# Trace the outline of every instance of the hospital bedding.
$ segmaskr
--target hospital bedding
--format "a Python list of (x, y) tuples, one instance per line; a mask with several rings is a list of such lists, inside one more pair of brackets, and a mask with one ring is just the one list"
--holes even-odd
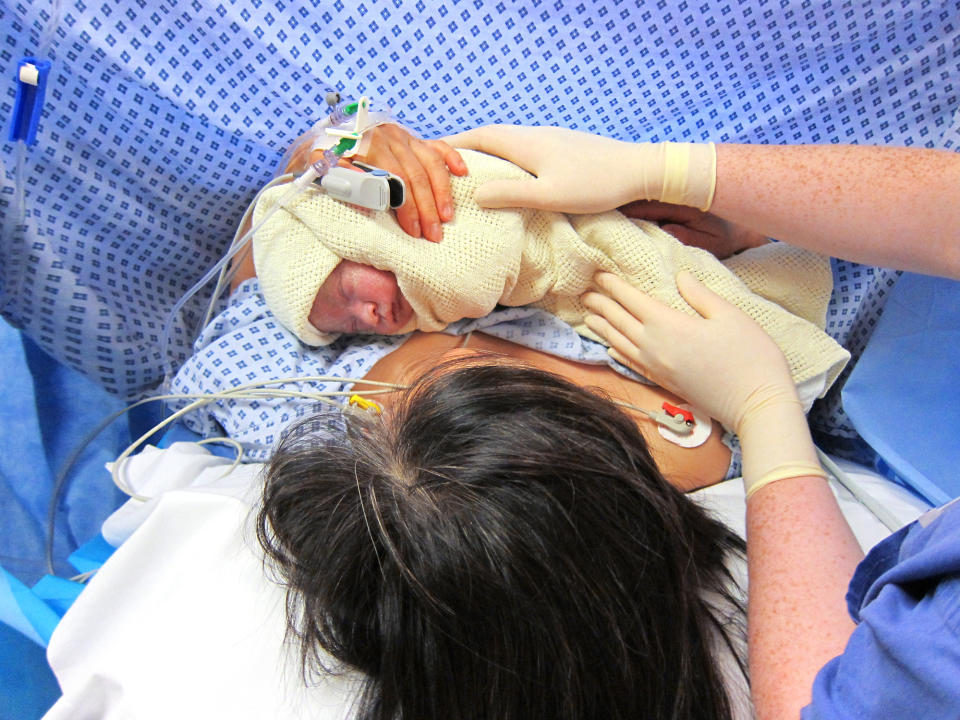
[[(40, 53), (54, 62), (36, 147), (0, 144), (0, 313), (42, 348), (122, 398), (140, 397), (160, 381), (162, 358), (158, 345), (165, 313), (222, 251), (244, 206), (273, 171), (284, 148), (319, 115), (328, 83), (352, 98), (364, 92), (389, 102), (406, 126), (429, 137), (487, 122), (555, 123), (625, 139), (786, 143), (819, 142), (885, 143), (957, 148), (960, 135), (960, 1), (723, 0), (703, 7), (681, 2), (486, 2), (400, 0), (383, 3), (312, 2), (297, 4), (168, 0), (149, 4), (117, 0), (96, 4), (0, 0), (0, 73), (9, 79), (20, 56)], [(868, 339), (896, 273), (839, 262), (826, 330), (856, 355)], [(839, 408), (841, 381), (811, 417), (819, 438), (850, 454), (863, 448)], [(171, 354), (179, 362), (187, 359), (202, 297), (175, 318)], [(10, 117), (15, 89), (11, 83), (0, 97), (0, 117)], [(0, 421), (16, 424), (19, 416), (0, 407)], [(42, 533), (39, 513), (30, 521)]]
[[(189, 443), (179, 443), (164, 451), (151, 449), (134, 460), (127, 478), (139, 491), (153, 498), (146, 504), (131, 500), (104, 525), (104, 535), (122, 546), (92, 580), (55, 631), (49, 647), (49, 658), (65, 694), (46, 718), (52, 720), (194, 717), (265, 718), (342, 718), (349, 703), (352, 677), (331, 678), (308, 688), (301, 682), (296, 649), (284, 644), (284, 590), (264, 577), (261, 555), (252, 532), (251, 507), (259, 489), (259, 465), (246, 464), (225, 475), (231, 463)], [(843, 466), (904, 524), (916, 518), (927, 505), (876, 475), (844, 462)], [(742, 534), (745, 511), (741, 480), (733, 480), (697, 492), (692, 496)], [(840, 505), (864, 549), (889, 533), (883, 525), (841, 490)]]
[[(295, 380), (285, 387), (317, 391), (344, 391), (352, 383), (335, 381), (295, 382), (298, 377), (333, 375), (356, 379), (362, 377), (379, 359), (403, 343), (405, 336), (389, 337), (341, 338), (329, 346), (305, 348), (291, 332), (278, 323), (266, 305), (255, 278), (243, 282), (231, 296), (227, 308), (214, 319), (198, 340), (196, 353), (182, 366), (171, 386), (176, 393), (213, 393), (253, 382), (279, 378)], [(281, 400), (235, 399), (215, 402), (185, 416), (183, 421), (192, 430), (203, 436), (227, 435), (241, 443), (246, 460), (265, 460), (286, 426), (318, 411), (327, 414), (330, 436), (335, 438), (340, 427), (339, 413), (315, 402), (289, 398)], [(460, 336), (477, 330), (537, 350), (578, 362), (606, 365), (634, 380), (640, 376), (610, 358), (604, 345), (582, 337), (553, 315), (533, 308), (502, 308), (481, 319), (459, 321), (448, 326), (447, 332)], [(822, 389), (822, 378), (815, 378), (797, 388), (807, 409)], [(734, 438), (727, 434), (723, 440), (734, 450), (727, 478), (739, 475), (739, 451)]]
[[(956, 0), (725, 0), (707, 5), (654, 2), (476, 2), (404, 0), (352, 3), (317, 1), (295, 4), (167, 0), (148, 4), (117, 0), (94, 4), (0, 0), (0, 74), (9, 79), (19, 57), (40, 51), (54, 62), (38, 146), (22, 153), (12, 142), (0, 146), (0, 313), (45, 350), (122, 398), (143, 395), (160, 380), (161, 355), (157, 346), (165, 311), (222, 251), (246, 202), (272, 173), (283, 149), (317, 116), (327, 81), (352, 97), (364, 92), (389, 100), (403, 123), (428, 137), (490, 121), (560, 124), (625, 139), (786, 143), (817, 142), (889, 143), (957, 149), (960, 145), (960, 2)], [(826, 325), (829, 332), (857, 357), (869, 338), (898, 273), (841, 262), (834, 263), (835, 286)], [(872, 460), (839, 407), (844, 377), (811, 417), (817, 437), (846, 454)], [(34, 392), (31, 382), (13, 382), (0, 409), (0, 430), (25, 434), (19, 400)], [(23, 538), (42, 535), (44, 493), (30, 475), (17, 478), (38, 509), (17, 520)], [(187, 357), (200, 299), (175, 319), (172, 353), (180, 361)], [(58, 463), (41, 438), (16, 466), (38, 468)], [(78, 528), (90, 522), (87, 503), (64, 505), (65, 521)], [(96, 422), (99, 404), (71, 408), (71, 420)], [(77, 491), (90, 497), (103, 490), (103, 481), (91, 475)], [(9, 118), (15, 87), (0, 93), (0, 117)], [(57, 389), (70, 397), (76, 382), (61, 373)], [(39, 388), (56, 372), (35, 376)], [(24, 164), (18, 189), (17, 156)], [(42, 46), (50, 29), (49, 54)]]

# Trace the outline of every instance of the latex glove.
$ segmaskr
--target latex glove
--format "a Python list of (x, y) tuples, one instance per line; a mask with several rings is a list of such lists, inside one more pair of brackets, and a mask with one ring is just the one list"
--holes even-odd
[[(449, 175), (467, 175), (467, 167), (457, 151), (442, 140), (425, 141), (414, 136), (407, 130), (396, 124), (384, 124), (369, 130), (364, 137), (365, 151), (354, 158), (397, 175), (405, 181), (407, 192), (404, 204), (395, 211), (397, 220), (402, 229), (411, 236), (438, 242), (442, 239), (441, 223), (453, 220), (454, 210)], [(311, 136), (303, 144), (295, 149), (285, 171), (299, 173), (322, 155), (322, 150), (310, 155)], [(349, 160), (341, 160), (341, 165), (349, 167)]]
[(600, 292), (587, 292), (581, 299), (594, 314), (585, 319), (587, 326), (610, 344), (610, 355), (703, 410), (739, 435), (743, 451), (744, 478), (748, 493), (775, 480), (821, 473), (809, 431), (784, 355), (765, 331), (744, 313), (702, 285), (688, 272), (677, 274), (677, 289), (700, 316), (692, 316), (668, 307), (641, 292), (613, 274), (600, 273), (593, 279)]
[(729, 428), (736, 430), (755, 398), (774, 392), (796, 397), (787, 363), (781, 351), (767, 333), (743, 312), (708, 289), (687, 272), (677, 274), (677, 287), (682, 296), (700, 315), (694, 316), (673, 309), (642, 293), (620, 278), (610, 273), (598, 273), (594, 281), (600, 292), (587, 292), (581, 300), (596, 315), (585, 318), (587, 326), (607, 341), (615, 358), (700, 408)]
[(710, 252), (719, 259), (724, 259), (736, 253), (749, 248), (761, 246), (770, 242), (766, 236), (730, 222), (710, 213), (702, 212), (696, 208), (653, 201), (637, 201), (619, 208), (622, 213), (628, 217), (648, 220), (658, 223), (662, 229), (669, 233), (686, 245), (702, 248)]
[(712, 201), (716, 174), (716, 155), (712, 144), (662, 143), (630, 143), (563, 128), (492, 125), (453, 135), (445, 139), (453, 146), (477, 150), (506, 158), (537, 177), (532, 179), (493, 181), (484, 184), (475, 191), (475, 200), (483, 207), (527, 207), (569, 213), (589, 213), (610, 210), (635, 200), (650, 199), (695, 206), (707, 210)]

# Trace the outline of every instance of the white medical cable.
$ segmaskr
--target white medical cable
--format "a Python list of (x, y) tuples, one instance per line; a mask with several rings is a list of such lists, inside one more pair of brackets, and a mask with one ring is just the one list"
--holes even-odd
[(222, 479), (231, 473), (240, 465), (244, 451), (242, 446), (235, 438), (226, 437), (218, 437), (206, 438), (196, 442), (200, 445), (223, 443), (230, 445), (235, 449), (237, 453), (231, 465), (221, 474), (215, 480)]
[[(232, 241), (226, 253), (229, 259), (236, 259), (244, 249), (249, 252), (254, 234), (274, 213), (277, 208), (288, 205), (295, 196), (294, 192), (289, 192), (280, 197), (277, 205), (271, 208), (265, 217), (241, 236), (240, 232), (250, 219), (257, 203), (264, 192), (269, 189), (292, 180), (299, 181), (301, 191), (319, 175), (314, 175), (312, 179), (305, 183), (300, 180), (303, 176), (297, 176), (291, 173), (287, 173), (273, 179), (259, 190), (245, 211), (238, 225)], [(213, 292), (203, 321), (200, 327), (205, 328), (211, 320), (217, 299), (225, 284), (229, 284), (237, 270), (240, 261), (229, 268), (222, 258), (208, 273), (208, 277), (218, 266), (220, 270), (217, 284)], [(188, 294), (196, 292), (196, 286)], [(315, 169), (311, 167), (310, 172), (316, 173)], [(205, 283), (201, 279), (200, 286)]]
[[(256, 230), (263, 226), (263, 221), (252, 227), (241, 236), (241, 231), (250, 219), (257, 203), (264, 192), (282, 182), (286, 182), (293, 178), (293, 174), (284, 174), (272, 180), (260, 189), (246, 209), (242, 217), (226, 254), (228, 258), (233, 259), (237, 257), (243, 249), (247, 249)], [(217, 284), (213, 292), (205, 315), (200, 327), (204, 328), (210, 323), (217, 299), (227, 281), (228, 265), (221, 259), (214, 268), (220, 267), (220, 271)], [(270, 217), (277, 205), (269, 211), (266, 219)], [(232, 266), (232, 273), (236, 273), (236, 266)]]
[[(70, 454), (61, 466), (55, 478), (48, 507), (45, 542), (45, 561), (49, 574), (56, 575), (53, 560), (53, 554), (57, 507), (71, 471), (81, 455), (99, 434), (117, 419), (135, 408), (147, 403), (167, 399), (189, 399), (210, 398), (210, 402), (219, 399), (215, 394), (171, 394), (144, 398), (110, 414), (97, 425)], [(330, 391), (322, 394), (327, 396), (362, 395), (370, 395), (390, 392), (407, 387), (392, 383), (330, 375), (320, 375), (292, 378), (284, 378), (252, 383), (245, 386), (253, 399), (265, 399), (276, 397), (277, 391), (262, 390), (262, 386), (298, 382), (338, 382), (359, 383), (380, 387), (380, 390), (350, 391)], [(143, 443), (156, 429), (146, 436), (139, 439), (137, 443)], [(231, 399), (247, 399), (241, 395), (235, 394)], [(310, 399), (320, 393), (304, 393)], [(210, 438), (211, 441), (217, 440), (228, 441), (223, 438)], [(338, 403), (334, 403), (342, 407), (349, 407)], [(254, 394), (259, 386), (259, 394)], [(295, 391), (282, 391), (286, 394)]]
[(654, 411), (649, 410), (628, 402), (619, 400), (611, 399), (614, 404), (639, 413), (643, 415), (657, 424), (670, 430), (680, 435), (688, 435), (693, 432), (693, 428), (687, 425), (684, 421), (677, 418), (662, 410)]
[[(129, 445), (111, 465), (110, 473), (114, 483), (120, 490), (134, 499), (145, 501), (150, 498), (137, 494), (120, 479), (121, 468), (129, 456), (150, 437), (179, 418), (205, 405), (222, 400), (249, 399), (300, 398), (312, 400), (328, 404), (349, 412), (354, 408), (348, 404), (335, 402), (330, 398), (357, 395), (363, 396), (387, 393), (407, 388), (406, 386), (393, 383), (345, 378), (338, 376), (310, 376), (302, 378), (287, 378), (249, 383), (215, 393), (191, 394), (171, 394), (152, 397), (146, 400), (160, 400), (193, 399), (193, 401), (164, 419)], [(277, 389), (266, 390), (265, 386), (295, 382), (313, 382), (315, 381), (344, 381), (378, 386), (382, 389), (357, 391), (353, 390), (313, 392)]]
[(874, 498), (857, 482), (848, 475), (827, 455), (817, 447), (815, 447), (821, 464), (837, 481), (841, 485), (849, 491), (854, 497), (859, 502), (892, 532), (899, 530), (905, 524), (900, 521)]
[[(290, 185), (289, 190), (281, 196), (277, 203), (271, 207), (261, 220), (243, 235), (239, 243), (233, 243), (223, 257), (192, 287), (176, 302), (166, 317), (161, 338), (161, 351), (163, 356), (165, 381), (172, 379), (173, 369), (168, 347), (173, 324), (177, 314), (189, 300), (209, 282), (217, 272), (221, 272), (221, 279), (214, 293), (218, 293), (222, 287), (222, 272), (228, 263), (249, 241), (253, 236), (272, 216), (276, 211), (290, 203), (298, 195), (320, 174), (311, 166), (300, 176), (289, 182), (293, 176), (288, 174), (274, 179), (260, 190), (248, 209), (245, 218), (261, 193), (283, 181)], [(215, 302), (216, 294), (211, 301)]]
[[(278, 209), (286, 206), (318, 178), (325, 177), (329, 171), (337, 166), (341, 158), (351, 157), (361, 150), (365, 141), (369, 141), (368, 131), (377, 126), (392, 121), (390, 111), (369, 112), (369, 98), (363, 97), (357, 102), (336, 105), (330, 113), (317, 121), (306, 135), (317, 135), (311, 146), (314, 159), (300, 176), (287, 173), (272, 180), (258, 192), (247, 208), (232, 242), (224, 256), (192, 287), (176, 302), (165, 318), (160, 344), (163, 361), (164, 383), (168, 386), (174, 372), (169, 350), (170, 337), (176, 317), (185, 304), (219, 272), (218, 282), (213, 292), (200, 329), (204, 328), (209, 322), (218, 297), (224, 286), (227, 264), (247, 245), (260, 227), (266, 223)], [(250, 214), (264, 191), (283, 182), (291, 180), (290, 188), (266, 214), (238, 240), (237, 236), (249, 219)], [(330, 130), (351, 119), (355, 118), (356, 126), (350, 131)], [(338, 150), (345, 140), (352, 140), (352, 146)], [(323, 150), (320, 156), (315, 155), (317, 150)], [(340, 93), (333, 93), (338, 101)]]
[(68, 578), (69, 581), (77, 583), (86, 583), (90, 579), (98, 572), (99, 568), (90, 570)]

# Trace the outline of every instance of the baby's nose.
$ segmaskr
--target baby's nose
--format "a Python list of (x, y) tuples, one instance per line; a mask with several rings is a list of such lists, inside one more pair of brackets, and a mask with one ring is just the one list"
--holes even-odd
[(379, 310), (377, 304), (373, 302), (362, 302), (357, 311), (357, 318), (359, 322), (370, 328), (376, 328), (380, 318)]

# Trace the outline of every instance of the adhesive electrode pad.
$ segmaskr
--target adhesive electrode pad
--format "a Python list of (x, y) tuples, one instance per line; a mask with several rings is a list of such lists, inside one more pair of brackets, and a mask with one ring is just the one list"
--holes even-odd
[(678, 404), (678, 408), (689, 411), (693, 414), (695, 423), (692, 434), (680, 435), (664, 425), (658, 423), (657, 427), (660, 435), (670, 442), (684, 448), (694, 448), (703, 444), (710, 437), (712, 430), (712, 422), (710, 418), (688, 404)]

